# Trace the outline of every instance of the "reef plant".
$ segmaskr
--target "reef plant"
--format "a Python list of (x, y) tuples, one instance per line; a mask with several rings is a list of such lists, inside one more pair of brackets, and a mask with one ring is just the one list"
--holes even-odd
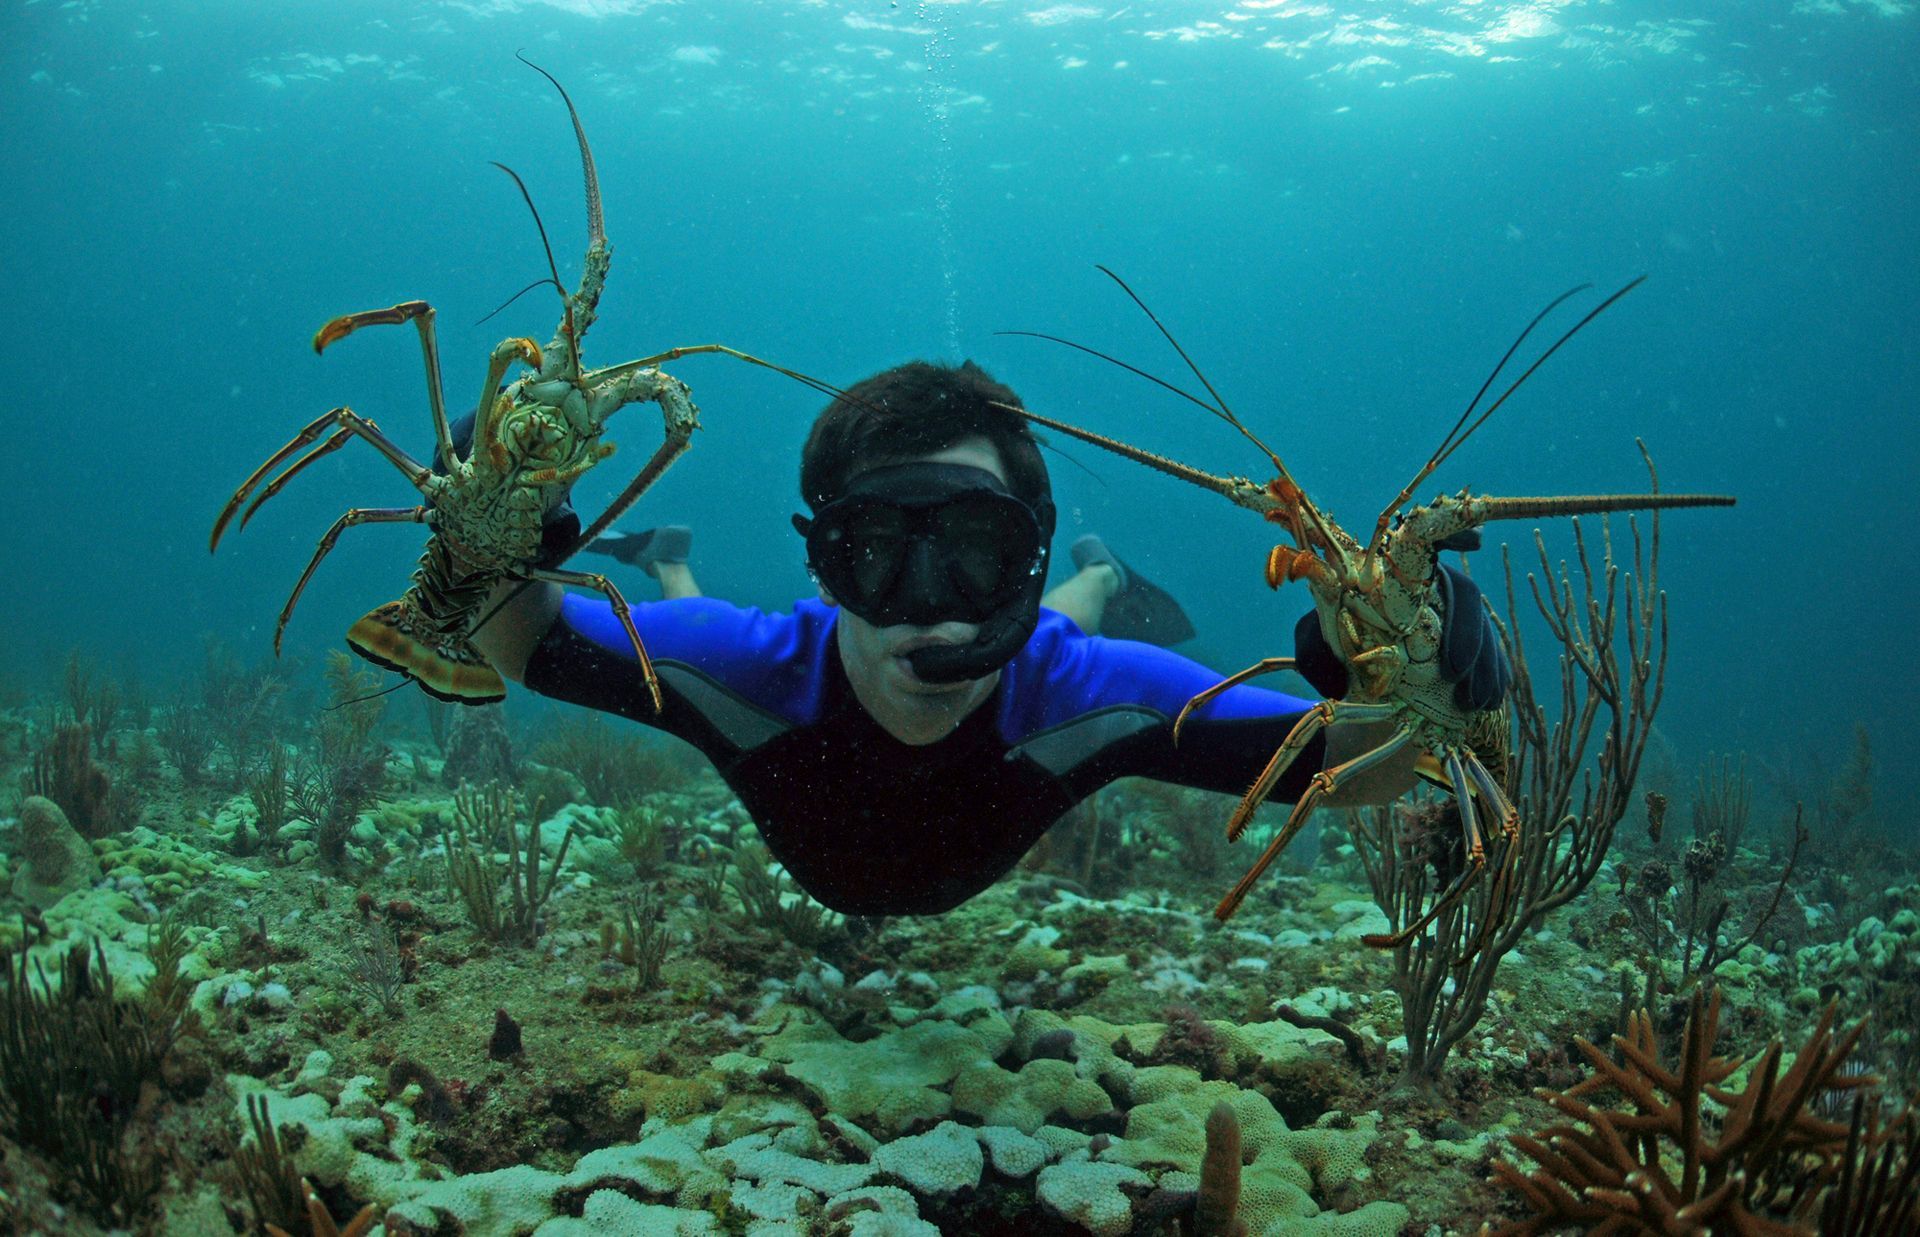
[(315, 824), (314, 838), (321, 861), (335, 869), (345, 866), (347, 839), (361, 812), (378, 799), (386, 774), (387, 748), (373, 736), (385, 708), (378, 698), (378, 676), (357, 669), (346, 654), (334, 649), (329, 655), (326, 675), (330, 705), (314, 726), (311, 746), (303, 756), (290, 796), (296, 813)]
[[(455, 794), (455, 822), (443, 835), (450, 892), (465, 904), (472, 925), (489, 939), (532, 945), (540, 933), (543, 908), (553, 893), (575, 834), (571, 826), (564, 832), (558, 851), (543, 873), (539, 803), (534, 804), (523, 835), (516, 832), (514, 822), (519, 812), (519, 799), (512, 789), (495, 785), (479, 791), (463, 786)], [(495, 842), (504, 842), (507, 857), (504, 864), (493, 856)], [(508, 895), (504, 903), (500, 895), (503, 881)]]
[[(1655, 516), (1646, 535), (1630, 521), (1631, 551), (1617, 555), (1610, 528), (1602, 523), (1597, 563), (1577, 521), (1573, 531), (1577, 571), (1550, 561), (1544, 542), (1535, 539), (1540, 572), (1527, 578), (1539, 611), (1560, 650), (1547, 678), (1535, 680), (1518, 622), (1500, 625), (1516, 676), (1503, 710), (1476, 715), (1473, 741), (1525, 821), (1518, 837), (1488, 858), (1489, 872), (1416, 934), (1393, 947), (1394, 977), (1408, 1046), (1403, 1082), (1422, 1089), (1438, 1083), (1451, 1050), (1483, 1017), (1501, 960), (1590, 884), (1604, 866), (1617, 827), (1629, 807), (1665, 685), (1667, 601), (1659, 582), (1660, 522)], [(1454, 804), (1428, 802), (1373, 809), (1351, 816), (1352, 836), (1376, 902), (1397, 934), (1426, 918), (1436, 891), (1452, 885), (1467, 859)], [(1504, 561), (1507, 615), (1519, 612), (1511, 559)]]
[(132, 1129), (146, 1083), (158, 1081), (163, 1063), (188, 1025), (186, 1007), (190, 989), (178, 972), (189, 945), (178, 925), (164, 924), (152, 929), (146, 951), (156, 973), (141, 997), (119, 996), (101, 944), (75, 946), (63, 959), (57, 983), (22, 952), (0, 962), (0, 1129), (17, 1142), (42, 1154), (68, 1190), (103, 1224), (125, 1224), (142, 1214), (165, 1180), (159, 1155), (139, 1145)]

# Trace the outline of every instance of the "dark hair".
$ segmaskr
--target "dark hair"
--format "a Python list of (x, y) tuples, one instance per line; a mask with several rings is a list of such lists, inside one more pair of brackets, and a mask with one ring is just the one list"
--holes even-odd
[(1006, 473), (1009, 491), (1035, 509), (1050, 528), (1051, 498), (1048, 474), (1029, 424), (1016, 413), (995, 404), (1021, 407), (1019, 396), (969, 360), (956, 367), (914, 360), (882, 372), (852, 386), (819, 414), (803, 447), (799, 488), (803, 498), (815, 511), (841, 496), (854, 476), (868, 468), (936, 453), (972, 435), (983, 436), (994, 446)]

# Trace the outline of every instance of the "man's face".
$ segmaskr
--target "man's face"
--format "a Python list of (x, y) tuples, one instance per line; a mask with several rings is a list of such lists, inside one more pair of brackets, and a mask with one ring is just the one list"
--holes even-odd
[[(943, 736), (990, 693), (998, 678), (998, 671), (981, 679), (931, 683), (917, 677), (905, 655), (918, 647), (942, 643), (959, 645), (971, 643), (980, 631), (977, 624), (953, 621), (926, 626), (903, 624), (878, 627), (842, 607), (837, 618), (839, 652), (859, 700), (878, 720), (906, 742), (928, 742)], [(1006, 483), (1006, 474), (996, 448), (984, 436), (971, 436), (942, 451), (912, 460), (886, 461), (890, 463), (928, 462), (966, 465), (985, 470)], [(834, 597), (822, 586), (821, 600), (835, 605)], [(903, 731), (930, 736), (915, 739)]]

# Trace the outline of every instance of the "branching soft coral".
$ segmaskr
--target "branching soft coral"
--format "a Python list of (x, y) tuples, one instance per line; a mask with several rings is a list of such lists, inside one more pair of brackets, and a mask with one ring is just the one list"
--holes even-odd
[[(1720, 1086), (1742, 1069), (1741, 1060), (1712, 1056), (1721, 1002), (1717, 989), (1706, 1001), (1696, 992), (1676, 1065), (1664, 1064), (1649, 1016), (1643, 1011), (1632, 1017), (1627, 1035), (1613, 1037), (1623, 1059), (1617, 1062), (1583, 1038), (1576, 1042), (1595, 1072), (1565, 1092), (1541, 1094), (1571, 1121), (1512, 1142), (1540, 1165), (1529, 1175), (1502, 1161), (1493, 1165), (1496, 1179), (1520, 1193), (1534, 1207), (1534, 1216), (1500, 1230), (1500, 1237), (1524, 1237), (1576, 1225), (1585, 1233), (1701, 1234), (1722, 1232), (1784, 1237), (1811, 1232), (1825, 1190), (1848, 1159), (1848, 1126), (1820, 1119), (1813, 1104), (1822, 1094), (1859, 1088), (1872, 1080), (1841, 1069), (1861, 1030), (1834, 1035), (1832, 1006), (1783, 1074), (1781, 1043), (1773, 1042), (1748, 1069), (1744, 1088), (1737, 1093)], [(1588, 1097), (1617, 1094), (1624, 1107), (1597, 1107)]]

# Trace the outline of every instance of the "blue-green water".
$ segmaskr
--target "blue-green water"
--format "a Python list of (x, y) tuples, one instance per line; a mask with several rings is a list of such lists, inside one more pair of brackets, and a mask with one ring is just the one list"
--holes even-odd
[[(551, 0), (151, 4), (0, 0), (0, 254), (9, 405), (0, 415), (5, 660), (0, 701), (0, 1232), (306, 1232), (302, 1175), (324, 1208), (392, 1234), (639, 1232), (1150, 1234), (1244, 1170), (1240, 1217), (1255, 1233), (1470, 1233), (1528, 1210), (1488, 1176), (1555, 1117), (1539, 1089), (1576, 1086), (1622, 1029), (1663, 1060), (1744, 1056), (1787, 1042), (1807, 1083), (1772, 1093), (1846, 1121), (1845, 1045), (1822, 1059), (1820, 1011), (1861, 1032), (1846, 1066), (1880, 1075), (1886, 1142), (1796, 1124), (1793, 1151), (1697, 1112), (1634, 1146), (1711, 1172), (1680, 1184), (1812, 1233), (1813, 1212), (1920, 1146), (1887, 1107), (1920, 1079), (1920, 921), (1913, 537), (1920, 11), (1906, 0), (1733, 4), (1255, 0), (1152, 4)], [(322, 459), (209, 557), (209, 526), (240, 480), (301, 426), (346, 403), (423, 455), (432, 436), (414, 332), (367, 329), (316, 358), (312, 332), (339, 313), (431, 300), (454, 413), (470, 405), (502, 336), (552, 337), (558, 308), (544, 287), (481, 319), (548, 268), (506, 163), (525, 177), (569, 286), (586, 247), (578, 157), (563, 106), (518, 50), (567, 84), (596, 153), (615, 259), (585, 357), (593, 366), (716, 341), (843, 385), (908, 358), (976, 359), (1041, 410), (1210, 469), (1265, 478), (1270, 461), (1218, 418), (1084, 354), (1000, 331), (1061, 334), (1193, 387), (1174, 351), (1096, 263), (1123, 274), (1326, 511), (1360, 531), (1430, 453), (1524, 324), (1566, 288), (1587, 283), (1517, 354), (1515, 374), (1616, 288), (1646, 281), (1559, 351), (1419, 493), (1577, 494), (1644, 490), (1643, 439), (1668, 490), (1731, 493), (1740, 504), (1662, 520), (1666, 693), (1632, 792), (1606, 784), (1601, 738), (1560, 750), (1518, 725), (1522, 834), (1453, 902), (1456, 823), (1433, 805), (1318, 817), (1224, 926), (1207, 914), (1279, 819), (1226, 846), (1227, 798), (1126, 779), (1070, 811), (1008, 878), (944, 915), (849, 920), (798, 896), (698, 754), (515, 692), (503, 711), (425, 707), (337, 653), (348, 623), (405, 586), (421, 528), (350, 528), (307, 591), (270, 679), (273, 622), (322, 531), (346, 509), (415, 502), (404, 480), (362, 442)], [(694, 570), (708, 593), (777, 609), (812, 591), (792, 527), (800, 444), (822, 397), (765, 370), (698, 356), (675, 363), (705, 415), (694, 449), (625, 523), (692, 525)], [(1307, 595), (1261, 583), (1272, 528), (1204, 493), (1070, 442), (1051, 455), (1062, 549), (1087, 530), (1186, 603), (1200, 634), (1185, 650), (1223, 670), (1287, 651)], [(1551, 715), (1560, 656), (1522, 577), (1512, 607), (1499, 583), (1503, 539), (1536, 571), (1531, 528), (1504, 525), (1470, 566), (1524, 635)], [(659, 442), (655, 411), (634, 405), (575, 498), (591, 516)], [(1550, 562), (1575, 548), (1566, 523), (1542, 529)], [(1814, 834), (1786, 855), (1794, 798)]]
[[(953, 4), (541, 3), (168, 5), (9, 3), (0, 53), (8, 173), (0, 186), (11, 397), (0, 474), (10, 674), (37, 680), (75, 645), (159, 681), (197, 662), (203, 632), (255, 655), (318, 533), (346, 506), (408, 502), (405, 483), (357, 445), (321, 463), (210, 559), (206, 530), (231, 487), (301, 423), (343, 401), (422, 450), (429, 434), (418, 352), (410, 331), (365, 334), (316, 359), (310, 333), (331, 315), (421, 296), (436, 304), (451, 398), (466, 401), (500, 336), (551, 334), (552, 300), (532, 294), (484, 326), (475, 321), (544, 270), (536, 235), (497, 159), (527, 177), (569, 278), (584, 247), (576, 157), (559, 101), (512, 53), (521, 47), (570, 86), (597, 152), (616, 264), (587, 355), (601, 362), (720, 340), (842, 384), (908, 356), (975, 357), (1039, 407), (1216, 469), (1260, 471), (1259, 455), (1197, 410), (1090, 359), (995, 330), (1061, 332), (1174, 377), (1178, 363), (1094, 263), (1121, 271), (1176, 330), (1225, 395), (1333, 513), (1361, 525), (1419, 464), (1526, 319), (1566, 286), (1649, 281), (1554, 358), (1433, 484), (1515, 494), (1639, 488), (1641, 435), (1670, 487), (1736, 493), (1737, 510), (1680, 513), (1665, 524), (1673, 651), (1662, 725), (1685, 761), (1736, 747), (1784, 769), (1814, 753), (1836, 764), (1862, 721), (1876, 743), (1882, 820), (1910, 817), (1914, 801), (1912, 480), (1916, 463), (1916, 13), (1893, 0), (1733, 6), (1618, 4)], [(818, 398), (769, 374), (705, 358), (680, 364), (706, 415), (696, 448), (635, 516), (696, 526), (696, 567), (709, 592), (778, 607), (809, 587), (791, 528), (798, 446)], [(1066, 537), (1091, 528), (1188, 602), (1203, 633), (1196, 650), (1224, 667), (1283, 649), (1305, 595), (1269, 596), (1258, 577), (1268, 530), (1216, 500), (1075, 447), (1055, 468)], [(311, 656), (406, 577), (418, 530), (350, 531), (301, 602), (288, 647)], [(616, 435), (637, 461), (658, 431), (637, 408)], [(584, 488), (619, 485), (619, 459)]]

